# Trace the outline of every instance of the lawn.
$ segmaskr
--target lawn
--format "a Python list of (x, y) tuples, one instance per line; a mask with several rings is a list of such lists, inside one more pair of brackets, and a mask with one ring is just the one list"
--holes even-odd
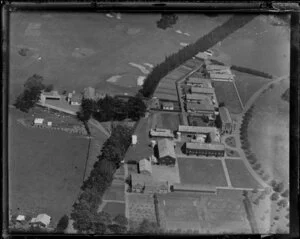
[(160, 128), (169, 129), (173, 131), (178, 130), (178, 127), (181, 123), (180, 114), (178, 113), (164, 113), (158, 112), (153, 114), (152, 127), (153, 128)]
[(106, 203), (102, 211), (109, 213), (112, 217), (113, 218), (120, 214), (124, 216), (125, 216), (125, 203), (111, 202), (106, 202)]
[(120, 201), (124, 201), (124, 185), (119, 185), (113, 184), (106, 190), (104, 196), (103, 195), (103, 200), (111, 200)]
[(245, 105), (252, 95), (270, 81), (270, 79), (265, 78), (256, 76), (249, 74), (236, 71), (231, 71), (236, 75), (235, 80), (235, 82), (240, 96), (243, 103)]
[(181, 183), (186, 184), (196, 184), (214, 186), (227, 186), (227, 183), (222, 163), (220, 160), (207, 159), (193, 158), (178, 158), (178, 164)]
[[(154, 65), (160, 63), (169, 55), (181, 49), (180, 42), (187, 40), (193, 42), (227, 20), (230, 16), (225, 14), (212, 19), (202, 14), (191, 14), (181, 15), (174, 29), (163, 30), (156, 27), (156, 23), (160, 18), (160, 14), (122, 14), (122, 19), (108, 18), (102, 13), (71, 13), (15, 12), (10, 15), (10, 48), (11, 100), (19, 94), (26, 79), (36, 73), (42, 75), (48, 83), (53, 83), (58, 90), (72, 90), (81, 91), (83, 87), (90, 86), (116, 92), (123, 93), (137, 90), (136, 83), (137, 77), (144, 74), (137, 68), (128, 64), (134, 62), (139, 64), (150, 63)], [(116, 74), (122, 77), (115, 83), (106, 83), (107, 79)], [(22, 56), (17, 52), (22, 48), (29, 48), (31, 53), (27, 56)], [(176, 33), (175, 29), (190, 33), (190, 37)], [(32, 24), (37, 24), (37, 29), (29, 29)], [(201, 20), (202, 28), (198, 27)]]
[(232, 82), (225, 82), (227, 81), (222, 82), (218, 81), (220, 82), (213, 82), (213, 83), (218, 101), (220, 103), (224, 103), (227, 108), (228, 108), (229, 112), (234, 114), (238, 114), (242, 112), (242, 107), (239, 101), (239, 99), (236, 91)]
[(230, 179), (231, 182), (233, 187), (242, 188), (261, 188), (261, 186), (256, 180), (250, 173), (242, 160), (230, 159), (225, 159), (225, 161), (228, 171)]
[(70, 213), (72, 206), (78, 195), (83, 178), (86, 159), (87, 155), (88, 141), (85, 137), (77, 136), (59, 131), (45, 130), (47, 129), (28, 128), (17, 123), (16, 119), (24, 117), (24, 113), (19, 112), (14, 109), (10, 109), (9, 116), (9, 138), (8, 142), (9, 164), (9, 207), (13, 213), (34, 216), (40, 213), (46, 213), (52, 217), (55, 224), (64, 214)]

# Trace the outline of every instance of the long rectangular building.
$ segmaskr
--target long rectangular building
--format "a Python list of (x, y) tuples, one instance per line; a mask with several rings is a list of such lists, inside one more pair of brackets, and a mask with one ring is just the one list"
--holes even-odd
[(212, 88), (211, 80), (206, 78), (193, 77), (189, 77), (186, 82), (187, 85), (196, 86), (200, 86), (206, 88)]
[(215, 92), (214, 88), (197, 87), (192, 86), (191, 89), (191, 93), (194, 94), (206, 94), (211, 95), (215, 93)]
[(234, 75), (232, 74), (221, 74), (213, 73), (209, 73), (209, 77), (213, 80), (227, 80), (229, 81), (234, 79)]
[(182, 133), (191, 133), (200, 134), (202, 133), (207, 134), (211, 132), (214, 132), (218, 129), (214, 127), (209, 127), (193, 126), (183, 125), (179, 125), (178, 127), (178, 131)]
[(210, 71), (211, 70), (227, 70), (229, 69), (230, 71), (230, 66), (221, 65), (209, 64), (211, 65), (206, 65), (206, 70)]
[(201, 94), (197, 94), (193, 93), (195, 94), (186, 94), (186, 100), (189, 101), (203, 101), (209, 99), (210, 99), (212, 98), (208, 96), (210, 95)]
[(201, 113), (206, 114), (214, 114), (215, 109), (214, 105), (208, 102), (195, 103), (191, 102), (187, 102), (186, 106), (187, 112)]
[(207, 156), (223, 157), (225, 154), (225, 147), (223, 144), (219, 143), (200, 143), (190, 142), (186, 142), (185, 149), (186, 154), (188, 155)]

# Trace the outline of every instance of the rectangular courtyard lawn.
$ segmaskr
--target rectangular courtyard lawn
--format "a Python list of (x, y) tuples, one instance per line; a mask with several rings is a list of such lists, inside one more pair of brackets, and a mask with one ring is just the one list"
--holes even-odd
[(160, 128), (169, 129), (173, 131), (178, 129), (179, 124), (181, 124), (181, 121), (180, 114), (174, 113), (164, 113), (158, 112), (160, 113), (156, 113), (153, 115), (152, 128)]
[(45, 213), (51, 216), (54, 224), (65, 214), (69, 214), (73, 204), (76, 200), (79, 193), (83, 180), (85, 164), (87, 156), (88, 143), (88, 139), (85, 137), (74, 135), (59, 131), (26, 127), (18, 123), (16, 119), (24, 117), (24, 113), (11, 109), (9, 113), (8, 144), (8, 151), (9, 155), (8, 159), (9, 185), (9, 208), (13, 214), (22, 214), (28, 216), (36, 216), (41, 213)]
[(255, 180), (246, 167), (243, 161), (242, 160), (232, 159), (225, 159), (225, 161), (228, 171), (231, 182), (233, 187), (244, 188), (261, 188), (260, 184)]
[(180, 178), (181, 183), (186, 184), (194, 184), (214, 186), (228, 186), (227, 183), (222, 163), (220, 160), (209, 159), (195, 158), (178, 158), (178, 163)]
[(224, 103), (230, 112), (231, 113), (238, 114), (242, 112), (242, 108), (238, 98), (238, 96), (234, 86), (232, 82), (213, 82), (217, 99), (219, 103)]

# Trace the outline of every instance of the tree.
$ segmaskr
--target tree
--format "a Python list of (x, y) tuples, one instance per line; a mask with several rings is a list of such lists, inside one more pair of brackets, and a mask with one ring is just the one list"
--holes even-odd
[(122, 226), (126, 226), (128, 225), (128, 221), (126, 217), (120, 214), (116, 216), (113, 221), (117, 224)]
[(128, 117), (132, 119), (133, 120), (138, 120), (145, 115), (146, 109), (147, 108), (145, 104), (141, 98), (137, 97), (134, 97), (129, 99), (127, 105), (128, 113)]
[(68, 227), (69, 219), (67, 215), (64, 215), (59, 221), (56, 228), (56, 232), (64, 232), (64, 230)]
[(277, 202), (278, 206), (285, 208), (287, 205), (288, 207), (288, 203), (286, 199), (281, 199), (278, 203)]
[(174, 14), (165, 14), (165, 13), (161, 15), (161, 19), (160, 20), (155, 23), (157, 23), (157, 27), (162, 29), (164, 30), (171, 27), (175, 24), (176, 24), (177, 20), (178, 20), (178, 16)]
[(284, 189), (284, 184), (285, 183), (281, 182), (279, 183), (273, 187), (273, 190), (276, 192), (281, 193)]
[(50, 84), (46, 86), (45, 87), (44, 91), (47, 92), (51, 92), (52, 91), (54, 87), (53, 88), (53, 84)]
[(139, 226), (137, 232), (143, 234), (157, 234), (161, 231), (157, 224), (157, 223), (152, 222), (148, 221), (150, 220), (144, 219)]
[(108, 229), (109, 229), (111, 233), (118, 234), (124, 234), (126, 231), (126, 227), (118, 225), (119, 224), (110, 224), (112, 225), (108, 225)]
[(104, 234), (106, 231), (106, 225), (103, 223), (99, 222), (95, 222), (94, 225), (95, 231), (93, 231), (97, 234)]
[(40, 91), (44, 89), (45, 87), (43, 83), (43, 79), (44, 80), (42, 76), (35, 74), (34, 75), (28, 78), (24, 85), (24, 88), (30, 90), (28, 89), (36, 88), (40, 90)]
[(286, 197), (286, 199), (289, 195), (289, 190), (287, 188), (281, 195), (282, 197)]
[(273, 201), (277, 201), (279, 198), (279, 194), (276, 192), (272, 194), (271, 197), (272, 202)]
[(225, 102), (220, 102), (219, 105), (219, 107), (225, 107)]

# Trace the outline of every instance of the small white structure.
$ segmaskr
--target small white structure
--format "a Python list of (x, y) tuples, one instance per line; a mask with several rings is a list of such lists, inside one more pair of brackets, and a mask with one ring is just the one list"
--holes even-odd
[(45, 214), (39, 214), (36, 218), (32, 218), (30, 222), (32, 224), (36, 224), (40, 225), (44, 227), (48, 227), (50, 223), (51, 219), (51, 217), (49, 215)]
[(155, 140), (151, 140), (151, 147), (154, 148), (156, 144), (156, 141)]
[(138, 144), (137, 143), (137, 135), (132, 135), (132, 145)]
[(48, 121), (50, 122), (47, 122), (47, 126), (50, 127), (52, 127), (52, 122)]
[(44, 119), (42, 118), (35, 118), (34, 121), (34, 125), (42, 125), (44, 121)]
[(144, 76), (139, 76), (137, 79), (137, 84), (138, 86), (142, 86), (144, 84), (144, 80), (147, 78)]
[(176, 132), (176, 137), (180, 142), (181, 140), (181, 132)]
[(24, 221), (25, 220), (25, 216), (23, 215), (18, 215), (16, 219), (18, 221)]

